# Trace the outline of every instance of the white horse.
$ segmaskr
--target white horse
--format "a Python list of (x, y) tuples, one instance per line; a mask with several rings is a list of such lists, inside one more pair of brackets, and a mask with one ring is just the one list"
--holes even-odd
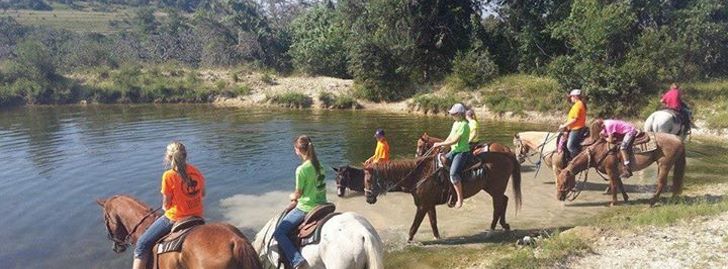
[[(522, 163), (527, 160), (532, 163), (536, 164), (538, 162), (542, 161), (554, 171), (554, 179), (565, 165), (566, 164), (561, 165), (561, 153), (558, 153), (556, 149), (557, 138), (560, 133), (546, 132), (529, 131), (517, 133), (514, 137), (513, 142), (518, 160)], [(534, 155), (541, 159), (533, 160)]]
[(655, 132), (668, 133), (676, 135), (680, 137), (684, 141), (689, 133), (689, 129), (680, 121), (674, 113), (668, 110), (664, 109), (653, 112), (646, 120), (644, 124), (644, 131), (649, 132)]
[[(316, 269), (383, 269), (383, 244), (378, 234), (371, 224), (362, 216), (353, 212), (344, 212), (329, 219), (321, 228), (321, 238), (319, 243), (305, 246), (301, 252), (311, 269)], [(277, 244), (272, 236), (281, 215), (279, 214), (271, 219), (256, 236), (253, 246), (259, 254), (264, 265), (278, 265), (279, 255)]]

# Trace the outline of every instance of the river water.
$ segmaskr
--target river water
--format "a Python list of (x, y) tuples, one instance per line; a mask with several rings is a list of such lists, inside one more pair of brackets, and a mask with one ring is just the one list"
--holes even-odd
[[(256, 231), (286, 203), (287, 194), (292, 190), (294, 169), (300, 162), (293, 152), (292, 141), (299, 134), (311, 135), (323, 164), (334, 166), (361, 162), (373, 153), (375, 142), (372, 136), (376, 128), (386, 128), (394, 158), (408, 158), (414, 155), (416, 138), (425, 131), (436, 136), (447, 136), (451, 122), (446, 118), (358, 111), (336, 111), (218, 108), (207, 105), (106, 105), (102, 106), (47, 106), (14, 108), (0, 112), (0, 249), (0, 268), (126, 268), (130, 266), (131, 253), (115, 254), (106, 238), (101, 211), (94, 199), (123, 193), (135, 196), (155, 207), (160, 203), (159, 188), (165, 147), (171, 140), (179, 140), (187, 145), (189, 161), (200, 169), (207, 178), (206, 217), (211, 221), (225, 221), (234, 224), (252, 239)], [(512, 202), (507, 215), (514, 230), (566, 226), (571, 220), (598, 212), (609, 199), (596, 190), (582, 195), (580, 204), (566, 205), (555, 200), (550, 170), (544, 168), (536, 179), (532, 167), (524, 165), (523, 176), (524, 207), (516, 217)], [(414, 215), (413, 199), (405, 194), (388, 194), (375, 205), (367, 205), (361, 195), (340, 199), (334, 195), (333, 184), (329, 184), (329, 198), (343, 210), (357, 211), (369, 219), (388, 243), (402, 241)], [(440, 229), (445, 237), (467, 236), (485, 231), (490, 222), (492, 207), (488, 196), (481, 194), (467, 201), (462, 211), (439, 207)], [(543, 125), (482, 121), (480, 137), (510, 145), (514, 132), (545, 129)], [(416, 239), (431, 240), (429, 225), (426, 220)], [(648, 171), (643, 179), (632, 180), (632, 184), (654, 184), (653, 172)], [(636, 197), (650, 195), (638, 187)], [(327, 180), (334, 180), (333, 172), (327, 168)]]

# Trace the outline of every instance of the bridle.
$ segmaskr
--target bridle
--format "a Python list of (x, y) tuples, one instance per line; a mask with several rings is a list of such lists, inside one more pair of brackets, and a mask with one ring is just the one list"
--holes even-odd
[(381, 182), (383, 181), (376, 170), (373, 170), (374, 172), (371, 177), (374, 182), (374, 189), (366, 187), (366, 182), (364, 189), (365, 197), (370, 197), (374, 190), (384, 189), (386, 187), (385, 191), (381, 193), (386, 193), (390, 191), (395, 188), (400, 187), (402, 183), (409, 179), (412, 174), (419, 169), (420, 166), (432, 153), (435, 148), (431, 147), (415, 165), (415, 166), (409, 173), (396, 183), (391, 185)]
[[(576, 183), (573, 189), (568, 190), (567, 197), (568, 201), (574, 201), (580, 194), (583, 189), (583, 185), (587, 182), (588, 178), (588, 172), (591, 167), (594, 167), (598, 174), (600, 174), (598, 168), (611, 153), (615, 152), (616, 147), (612, 148), (607, 145), (608, 149), (606, 153), (592, 166), (592, 154), (594, 153), (593, 149), (593, 145), (586, 148), (587, 154), (587, 168), (584, 170), (582, 184), (581, 182), (582, 188), (578, 188)], [(571, 162), (564, 170), (568, 171), (572, 176), (576, 177), (573, 171), (573, 166)]]
[[(428, 151), (432, 149), (434, 144), (434, 142), (430, 142), (429, 139), (426, 139), (422, 137), (420, 137), (418, 141), (423, 141), (424, 144), (423, 145), (429, 149)], [(419, 146), (416, 151), (416, 156), (414, 157), (420, 157), (420, 152), (421, 150)], [(423, 154), (422, 156), (426, 155), (427, 154)]]
[[(122, 239), (117, 238), (113, 233), (110, 224), (112, 219), (106, 211), (104, 215), (105, 220), (105, 224), (107, 231), (107, 239), (113, 242), (118, 246), (122, 246), (126, 247), (131, 245), (131, 238), (141, 224), (149, 217), (155, 215), (155, 213), (161, 209), (161, 206), (157, 208), (152, 210), (151, 210), (134, 226), (132, 230), (127, 232), (127, 235)], [(113, 221), (113, 223), (117, 228), (119, 223)]]
[(523, 152), (526, 147), (521, 138), (517, 136), (515, 139), (517, 143), (518, 151), (517, 159), (522, 160), (527, 160), (531, 163), (537, 165), (541, 163), (541, 156), (537, 162), (531, 161), (531, 157), (538, 155), (543, 155), (543, 149), (545, 145), (557, 138), (560, 135), (554, 135), (549, 138), (551, 134), (547, 132), (546, 138), (545, 136), (544, 142), (535, 147), (533, 152), (525, 153)]

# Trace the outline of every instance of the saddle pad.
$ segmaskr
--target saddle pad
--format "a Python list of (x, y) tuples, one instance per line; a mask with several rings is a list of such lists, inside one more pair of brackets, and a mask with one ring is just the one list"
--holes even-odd
[(648, 142), (640, 144), (637, 144), (632, 147), (632, 152), (635, 154), (645, 153), (649, 153), (657, 149), (656, 138), (654, 133), (646, 133), (645, 136), (650, 136)]
[(327, 221), (336, 216), (342, 213), (338, 212), (333, 212), (326, 216), (318, 222), (314, 231), (311, 235), (305, 238), (301, 238), (300, 241), (300, 248), (302, 248), (308, 245), (317, 244), (320, 242), (321, 236), (321, 231), (323, 226)]
[(182, 248), (184, 242), (187, 236), (192, 231), (200, 226), (198, 225), (185, 230), (181, 232), (181, 234), (173, 238), (169, 236), (170, 234), (164, 237), (159, 240), (156, 246), (156, 254), (160, 254), (172, 252), (180, 252)]

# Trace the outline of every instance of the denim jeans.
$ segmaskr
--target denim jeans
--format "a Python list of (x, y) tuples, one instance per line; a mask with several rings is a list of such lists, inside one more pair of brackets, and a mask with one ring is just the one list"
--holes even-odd
[(134, 258), (138, 258), (140, 259), (149, 255), (151, 250), (156, 242), (158, 240), (165, 235), (170, 232), (173, 226), (174, 222), (169, 219), (165, 216), (161, 216), (143, 233), (137, 241), (134, 251)]
[(579, 152), (581, 148), (581, 144), (583, 139), (584, 133), (587, 130), (585, 126), (584, 128), (573, 130), (570, 131), (568, 136), (567, 145), (567, 150), (568, 148), (570, 158), (574, 158)]
[(460, 173), (470, 159), (471, 155), (472, 155), (470, 151), (465, 152), (453, 153), (451, 150), (446, 156), (448, 160), (449, 160), (451, 164), (450, 169), (450, 179), (453, 184), (455, 184), (462, 181)]
[(285, 215), (273, 234), (273, 236), (276, 240), (278, 242), (279, 248), (293, 267), (295, 267), (305, 261), (301, 253), (300, 252), (288, 236), (304, 219), (307, 213), (297, 208), (295, 208)]
[(634, 139), (637, 133), (637, 131), (633, 131), (626, 134), (625, 134), (621, 144), (620, 147), (621, 150), (631, 150), (631, 147), (634, 141)]

